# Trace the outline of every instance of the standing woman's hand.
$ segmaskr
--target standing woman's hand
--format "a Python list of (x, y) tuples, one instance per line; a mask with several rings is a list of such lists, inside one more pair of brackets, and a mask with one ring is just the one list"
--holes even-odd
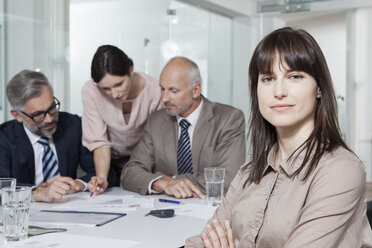
[[(93, 192), (94, 190), (94, 194), (98, 195), (103, 193), (107, 188), (108, 187), (108, 183), (107, 179), (101, 178), (102, 177), (93, 176), (88, 183), (88, 188), (90, 192)], [(96, 185), (97, 182), (97, 187)]]
[(232, 230), (228, 220), (225, 221), (225, 231), (222, 225), (217, 219), (213, 219), (213, 226), (209, 224), (207, 224), (206, 230), (207, 228), (208, 236), (205, 232), (202, 236), (203, 242), (205, 247), (208, 248), (235, 248), (233, 241), (232, 232)]

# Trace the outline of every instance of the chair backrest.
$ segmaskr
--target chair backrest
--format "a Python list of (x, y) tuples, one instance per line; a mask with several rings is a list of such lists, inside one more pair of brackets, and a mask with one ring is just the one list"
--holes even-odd
[(367, 215), (369, 222), (372, 228), (372, 200), (370, 201), (368, 201), (367, 204)]

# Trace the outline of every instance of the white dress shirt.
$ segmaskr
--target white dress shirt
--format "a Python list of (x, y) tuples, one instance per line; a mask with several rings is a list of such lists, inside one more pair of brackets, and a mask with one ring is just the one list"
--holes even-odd
[[(35, 186), (39, 186), (43, 183), (44, 179), (42, 164), (42, 156), (44, 149), (43, 145), (42, 145), (37, 141), (42, 137), (33, 133), (24, 125), (23, 126), (25, 131), (30, 141), (33, 148), (34, 154), (35, 174)], [(56, 148), (52, 137), (49, 140), (49, 145), (51, 148), (56, 158), (58, 164), (59, 166), (57, 151), (56, 153)], [(87, 183), (79, 179), (76, 179), (83, 183), (84, 187), (84, 192), (87, 188)]]
[[(200, 115), (203, 103), (203, 97), (198, 107), (188, 116), (185, 118), (182, 117), (178, 115), (176, 116), (178, 124), (178, 139), (176, 140), (176, 144), (177, 144), (181, 134), (181, 127), (179, 124), (182, 119), (186, 119), (190, 124), (189, 129), (188, 127), (188, 132), (190, 140), (190, 148), (191, 150), (192, 146), (193, 133), (199, 117)], [(159, 179), (164, 176), (159, 176), (151, 181), (148, 186), (148, 190), (149, 194), (156, 193), (163, 193), (152, 190), (152, 186), (153, 182)], [(175, 176), (176, 175), (173, 175), (173, 179)]]
[[(43, 145), (38, 142), (38, 140), (42, 137), (31, 132), (28, 128), (23, 125), (26, 133), (30, 141), (33, 148), (34, 154), (35, 174), (35, 185), (39, 186), (40, 185), (42, 184), (44, 180), (42, 164), (42, 156), (44, 149)], [(52, 138), (50, 138), (49, 141), (49, 145), (51, 148), (56, 158), (58, 164), (58, 158), (54, 142)]]

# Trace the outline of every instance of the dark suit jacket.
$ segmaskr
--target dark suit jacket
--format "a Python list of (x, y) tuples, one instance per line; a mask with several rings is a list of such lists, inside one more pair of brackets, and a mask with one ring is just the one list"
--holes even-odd
[[(35, 175), (34, 152), (30, 141), (24, 129), (23, 124), (15, 120), (11, 120), (0, 125), (0, 177), (11, 177), (16, 178), (17, 184), (30, 185), (35, 185)], [(78, 116), (63, 112), (60, 112), (56, 131), (53, 136), (59, 163), (59, 171), (61, 176), (67, 176), (76, 179), (77, 175), (77, 168), (79, 164), (87, 174), (80, 179), (87, 182), (95, 175), (94, 163), (92, 154), (82, 145), (81, 136), (82, 138), (81, 120)]]
[(157, 111), (150, 116), (146, 124), (143, 136), (133, 151), (130, 160), (124, 168), (122, 172), (121, 179), (122, 187), (128, 190), (137, 192), (141, 194), (147, 194), (149, 182), (159, 176), (154, 174), (158, 171), (171, 176), (176, 175), (177, 178), (188, 178), (205, 193), (204, 167), (222, 167), (226, 169), (225, 180), (225, 192), (228, 188), (231, 181), (245, 160), (246, 147), (244, 114), (241, 110), (222, 104), (211, 102), (207, 99), (203, 98), (204, 101), (200, 115), (194, 130), (192, 144), (192, 158), (194, 174), (186, 174), (178, 175), (177, 160), (178, 124), (176, 118), (168, 115), (165, 109)]

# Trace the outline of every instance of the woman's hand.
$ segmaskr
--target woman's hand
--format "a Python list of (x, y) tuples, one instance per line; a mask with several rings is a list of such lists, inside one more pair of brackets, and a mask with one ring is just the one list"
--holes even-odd
[(228, 220), (225, 221), (225, 231), (222, 225), (217, 219), (213, 219), (213, 226), (209, 224), (207, 224), (206, 230), (207, 228), (208, 236), (205, 232), (202, 236), (203, 242), (205, 247), (208, 248), (233, 248), (235, 247), (233, 242), (232, 231), (231, 227)]
[[(94, 190), (94, 194), (101, 194), (107, 189), (108, 185), (107, 179), (101, 178), (102, 177), (93, 176), (90, 180), (88, 184), (88, 188), (90, 192), (93, 192)], [(97, 183), (97, 187), (96, 185)]]

